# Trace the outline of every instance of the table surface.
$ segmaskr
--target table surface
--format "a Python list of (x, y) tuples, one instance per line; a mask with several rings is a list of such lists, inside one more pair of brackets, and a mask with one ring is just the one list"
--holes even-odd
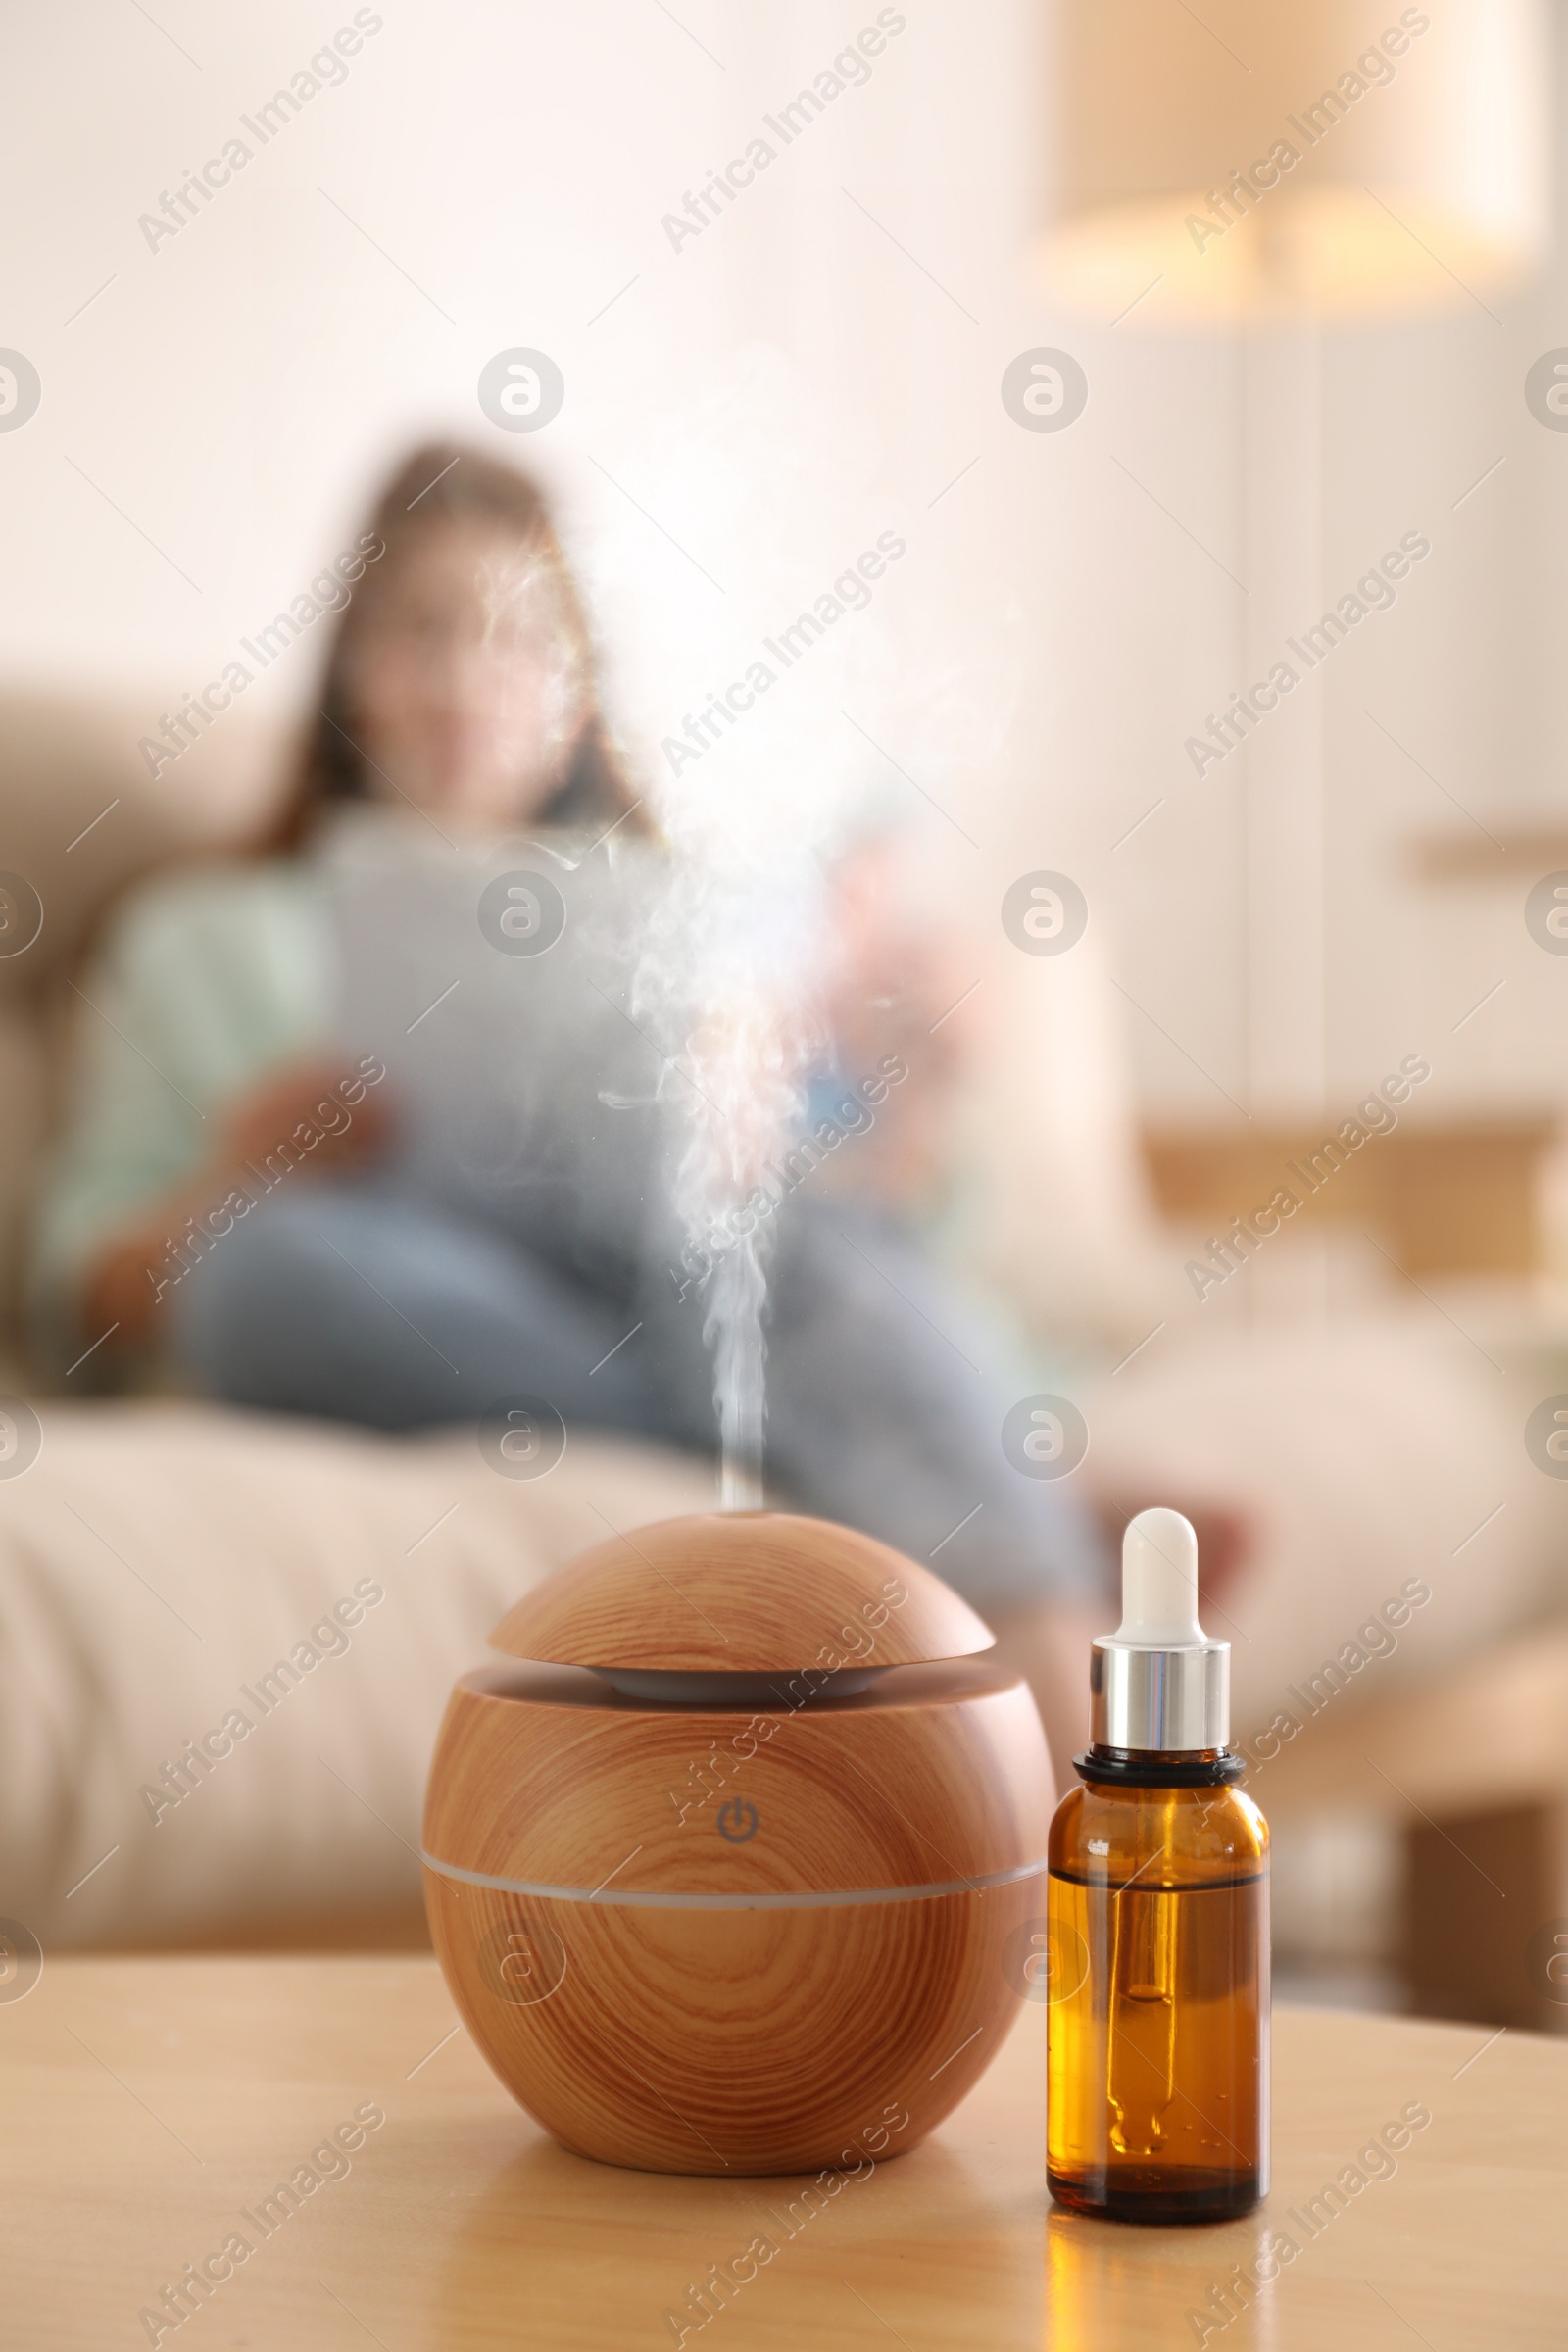
[[(1012, 2038), (978, 2087), (925, 2146), (845, 2184), (816, 2211), (788, 2209), (801, 2183), (662, 2178), (599, 2167), (561, 2151), (511, 2102), (467, 2041), (432, 1961), (401, 1957), (52, 1960), (26, 1998), (0, 2005), (0, 2340), (21, 2352), (104, 2352), (152, 2340), (140, 2311), (238, 2230), (255, 2250), (163, 2344), (267, 2352), (565, 2347), (620, 2352), (673, 2343), (687, 2292), (763, 2234), (778, 2250), (700, 2332), (730, 2352), (816, 2343), (873, 2352), (1050, 2346), (1060, 2352), (1158, 2352), (1200, 2340), (1191, 2314), (1283, 2229), (1302, 2247), (1257, 2303), (1206, 2340), (1272, 2352), (1344, 2343), (1363, 2352), (1562, 2346), (1568, 2333), (1568, 2044), (1520, 2034), (1298, 2009), (1275, 2017), (1275, 2190), (1260, 2213), (1237, 2224), (1155, 2231), (1086, 2221), (1053, 2207), (1044, 2180), (1045, 2007), (1022, 2006)], [(1371, 2181), (1313, 2237), (1292, 2217), (1412, 2101), (1432, 2113), (1386, 2178)], [(266, 2238), (243, 2219), (367, 2101), (385, 2115), (357, 2152)]]

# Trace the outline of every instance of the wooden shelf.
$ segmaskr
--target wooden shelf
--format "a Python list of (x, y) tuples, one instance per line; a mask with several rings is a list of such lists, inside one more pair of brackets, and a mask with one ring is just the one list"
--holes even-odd
[(1537, 1115), (1448, 1126), (1402, 1125), (1391, 1132), (1372, 1136), (1310, 1192), (1310, 1157), (1335, 1136), (1335, 1126), (1196, 1130), (1151, 1128), (1142, 1139), (1154, 1198), (1166, 1218), (1223, 1236), (1234, 1216), (1250, 1217), (1285, 1186), (1303, 1202), (1292, 1223), (1325, 1222), (1370, 1229), (1412, 1274), (1479, 1273), (1515, 1274), (1538, 1270), (1543, 1254), (1538, 1204), (1540, 1164), (1556, 1138), (1552, 1119)]

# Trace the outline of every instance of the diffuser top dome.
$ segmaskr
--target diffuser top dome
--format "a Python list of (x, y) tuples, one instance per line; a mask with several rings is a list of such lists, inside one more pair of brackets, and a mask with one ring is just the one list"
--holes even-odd
[(814, 1518), (766, 1511), (699, 1514), (659, 1522), (594, 1545), (550, 1575), (514, 1605), (490, 1637), (493, 1647), (534, 1661), (645, 1672), (772, 1674), (796, 1672), (815, 1664), (819, 1651), (866, 1643), (864, 1663), (889, 1666), (957, 1658), (991, 1648), (994, 1637), (978, 1615), (931, 1572), (870, 1537)]

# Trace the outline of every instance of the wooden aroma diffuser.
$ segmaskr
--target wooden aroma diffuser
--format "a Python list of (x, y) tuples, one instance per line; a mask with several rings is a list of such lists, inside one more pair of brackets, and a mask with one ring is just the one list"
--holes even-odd
[(493, 1645), (521, 1661), (466, 1675), (455, 1689), (432, 1759), (424, 1825), (426, 1899), (437, 1955), (469, 2031), (513, 2095), (566, 2147), (606, 2162), (673, 2173), (753, 2174), (848, 2166), (911, 2147), (956, 2104), (995, 2055), (1016, 2009), (1025, 1925), (1042, 1914), (1054, 1780), (1040, 1721), (1024, 1682), (971, 1661), (993, 1639), (975, 1612), (925, 1569), (870, 1539), (810, 1518), (761, 1512), (676, 1518), (592, 1547), (528, 1592), (495, 1630)]

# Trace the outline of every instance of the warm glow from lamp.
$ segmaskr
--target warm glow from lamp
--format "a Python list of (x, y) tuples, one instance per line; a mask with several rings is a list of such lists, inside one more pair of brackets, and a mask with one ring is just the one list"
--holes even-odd
[(1541, 0), (1431, 0), (1431, 6), (1401, 7), (1387, 0), (1199, 0), (1195, 12), (1178, 0), (1054, 0), (1052, 80), (1058, 180), (1042, 257), (1050, 288), (1086, 311), (1151, 324), (1180, 319), (1408, 311), (1457, 303), (1526, 273), (1544, 248), (1547, 50)]

